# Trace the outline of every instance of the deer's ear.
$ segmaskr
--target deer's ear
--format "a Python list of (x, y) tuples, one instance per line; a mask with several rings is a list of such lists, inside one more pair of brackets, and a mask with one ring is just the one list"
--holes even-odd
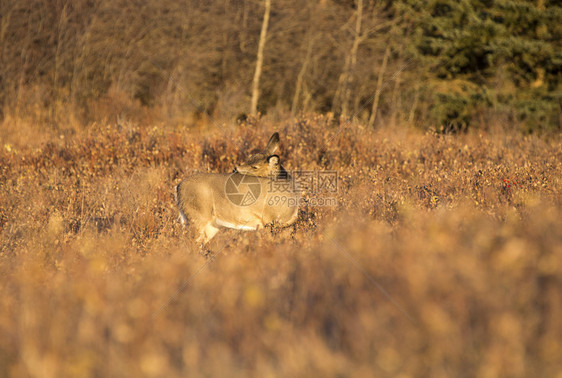
[(271, 137), (266, 147), (265, 151), (268, 155), (272, 155), (278, 148), (280, 139), (279, 134), (278, 132), (275, 132)]
[(271, 167), (279, 164), (279, 156), (275, 155), (273, 155), (268, 158), (268, 159), (269, 166)]

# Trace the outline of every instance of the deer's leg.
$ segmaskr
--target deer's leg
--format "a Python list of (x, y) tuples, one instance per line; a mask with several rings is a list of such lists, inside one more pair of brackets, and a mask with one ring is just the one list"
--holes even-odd
[(200, 235), (197, 240), (197, 242), (204, 244), (208, 243), (216, 234), (219, 230), (220, 229), (214, 226), (213, 226), (212, 222), (208, 222), (202, 229)]

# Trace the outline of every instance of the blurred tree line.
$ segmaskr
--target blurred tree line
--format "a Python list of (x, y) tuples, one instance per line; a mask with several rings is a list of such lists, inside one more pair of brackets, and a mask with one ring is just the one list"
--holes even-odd
[[(561, 72), (562, 64), (562, 8), (553, 0), (379, 0), (272, 0), (263, 55), (258, 108), (262, 113), (283, 114), (306, 112), (329, 112), (349, 118), (359, 118), (373, 125), (410, 123), (423, 127), (439, 127), (451, 131), (500, 123), (510, 129), (521, 128), (525, 131), (558, 130), (562, 128)], [(166, 120), (206, 116), (229, 121), (250, 110), (250, 98), (264, 8), (263, 0), (1, 0), (0, 5), (0, 117), (34, 114), (53, 125), (71, 113), (84, 122), (119, 115), (157, 114)]]

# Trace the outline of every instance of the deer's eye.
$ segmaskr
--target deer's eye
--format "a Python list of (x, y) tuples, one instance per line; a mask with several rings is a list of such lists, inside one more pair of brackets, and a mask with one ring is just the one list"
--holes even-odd
[(256, 166), (252, 166), (253, 169), (258, 169), (258, 167)]

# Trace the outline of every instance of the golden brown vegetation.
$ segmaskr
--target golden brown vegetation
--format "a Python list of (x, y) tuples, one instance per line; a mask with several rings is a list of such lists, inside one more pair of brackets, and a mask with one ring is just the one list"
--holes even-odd
[[(366, 130), (361, 124), (339, 125), (327, 117), (312, 116), (274, 124), (262, 121), (202, 133), (163, 127), (141, 128), (130, 125), (98, 125), (72, 135), (44, 134), (45, 144), (33, 145), (5, 130), (0, 157), (0, 375), (56, 377), (65, 376), (443, 376), (555, 376), (562, 372), (562, 162), (561, 138), (546, 140), (533, 137), (470, 134), (453, 137), (403, 130)], [(171, 187), (193, 171), (228, 172), (277, 130), (283, 135), (281, 153), (286, 169), (337, 170), (339, 177), (336, 207), (304, 207), (296, 228), (250, 233), (223, 229), (209, 246), (213, 258), (205, 258), (178, 223)]]

